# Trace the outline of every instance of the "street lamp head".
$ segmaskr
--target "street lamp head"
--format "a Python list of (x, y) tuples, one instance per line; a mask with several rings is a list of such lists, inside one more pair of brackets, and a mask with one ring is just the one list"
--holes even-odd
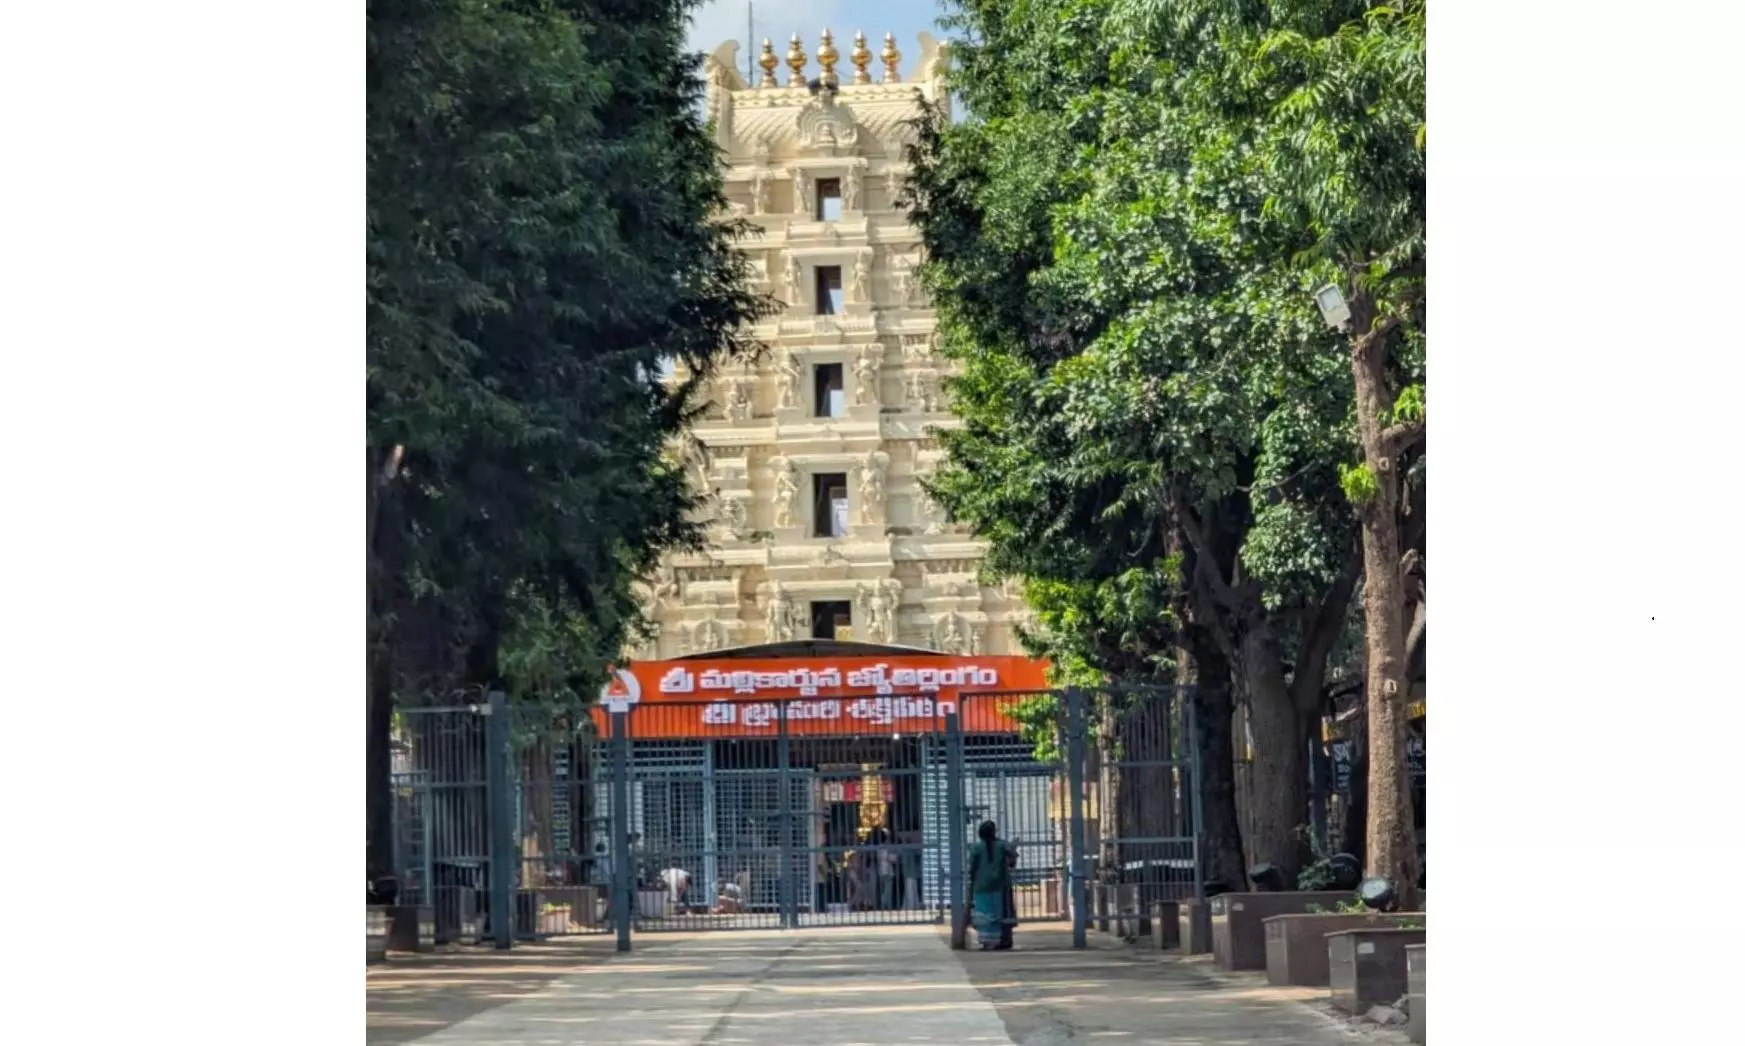
[(1350, 321), (1350, 310), (1343, 293), (1337, 285), (1328, 284), (1315, 291), (1313, 296), (1327, 326), (1342, 331)]

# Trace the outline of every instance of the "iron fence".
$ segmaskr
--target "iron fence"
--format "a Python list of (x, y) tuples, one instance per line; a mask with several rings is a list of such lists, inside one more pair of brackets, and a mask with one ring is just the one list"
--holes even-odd
[(1191, 702), (1181, 689), (1109, 689), (965, 694), (954, 703), (926, 694), (749, 702), (661, 702), (595, 712), (577, 722), (544, 720), (493, 695), (487, 704), (402, 711), (394, 776), (396, 857), (404, 903), (433, 906), (439, 940), (511, 940), (615, 932), (623, 949), (634, 932), (939, 922), (964, 918), (966, 854), (983, 819), (994, 821), (1019, 854), (1010, 902), (1019, 922), (1070, 919), (1082, 945), (1091, 883), (1125, 887), (1138, 904), (1201, 894), (1197, 758)]

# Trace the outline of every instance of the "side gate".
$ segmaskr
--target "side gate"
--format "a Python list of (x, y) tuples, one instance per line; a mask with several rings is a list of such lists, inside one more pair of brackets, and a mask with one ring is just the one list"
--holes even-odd
[(976, 702), (997, 703), (1004, 718), (1019, 723), (1018, 737), (959, 737), (964, 753), (964, 832), (958, 844), (967, 849), (981, 820), (991, 819), (1018, 848), (1021, 860), (1014, 876), (1014, 898), (1019, 923), (1072, 919), (1076, 946), (1084, 947), (1090, 925), (1108, 931), (1112, 921), (1147, 916), (1152, 903), (1204, 897), (1200, 780), (1192, 688), (1164, 686), (1102, 686), (1033, 692), (968, 694), (963, 697), (968, 722), (980, 719), (971, 709)]

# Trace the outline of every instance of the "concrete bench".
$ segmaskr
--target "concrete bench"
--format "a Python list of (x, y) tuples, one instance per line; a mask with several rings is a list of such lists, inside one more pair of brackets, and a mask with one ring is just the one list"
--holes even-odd
[(1425, 976), (1426, 944), (1410, 944), (1404, 948), (1407, 966), (1407, 1033), (1411, 1040), (1418, 1043), (1424, 1043), (1426, 1022), (1425, 1013)]
[[(1376, 913), (1364, 914), (1307, 914), (1299, 913), (1269, 917), (1263, 920), (1265, 944), (1265, 967), (1269, 983), (1280, 986), (1329, 986), (1329, 974), (1327, 934), (1350, 929), (1379, 928), (1398, 928), (1403, 916)], [(1421, 922), (1423, 916), (1406, 916)]]
[(1344, 891), (1319, 892), (1254, 892), (1221, 894), (1209, 900), (1212, 949), (1215, 964), (1223, 970), (1263, 970), (1267, 966), (1264, 919), (1279, 915), (1308, 913), (1313, 907), (1330, 908), (1352, 899), (1352, 893)]
[(1377, 1005), (1392, 1005), (1407, 993), (1407, 968), (1405, 947), (1426, 942), (1425, 929), (1368, 928), (1339, 931), (1327, 935), (1330, 999), (1335, 1008), (1349, 1014), (1360, 1015)]

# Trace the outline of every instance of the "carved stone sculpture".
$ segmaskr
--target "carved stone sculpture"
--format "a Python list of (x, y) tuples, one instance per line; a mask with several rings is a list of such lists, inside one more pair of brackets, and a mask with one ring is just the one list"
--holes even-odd
[(790, 257), (784, 273), (788, 303), (792, 306), (798, 306), (803, 304), (802, 263), (797, 257)]
[(732, 380), (727, 384), (724, 411), (727, 418), (733, 421), (743, 422), (750, 418), (752, 406), (750, 388), (744, 381)]
[(866, 523), (875, 523), (882, 517), (885, 492), (884, 485), (884, 471), (889, 459), (885, 452), (873, 451), (857, 469), (859, 487), (861, 522)]
[(752, 213), (761, 215), (768, 212), (769, 200), (769, 181), (760, 173), (754, 176), (752, 183)]
[(867, 257), (862, 254), (857, 256), (855, 261), (850, 288), (850, 300), (856, 302), (864, 302), (869, 301), (871, 272)]
[(651, 602), (658, 608), (667, 609), (677, 606), (680, 588), (675, 569), (669, 564), (661, 567), (650, 581)]
[(795, 208), (795, 214), (811, 218), (815, 211), (813, 183), (801, 170), (793, 173)]
[(846, 211), (855, 211), (859, 209), (859, 201), (861, 189), (861, 175), (858, 168), (850, 168), (843, 183), (843, 206)]
[(939, 407), (939, 400), (936, 377), (931, 371), (920, 370), (909, 372), (906, 381), (907, 405), (909, 410), (920, 413), (933, 413)]
[(957, 614), (945, 614), (936, 622), (935, 633), (935, 644), (937, 649), (944, 653), (960, 655), (968, 653), (969, 640)]
[(803, 374), (800, 365), (791, 352), (784, 351), (779, 354), (776, 365), (778, 373), (779, 405), (782, 409), (797, 408)]
[(765, 606), (765, 617), (768, 642), (784, 642), (794, 639), (795, 619), (795, 606), (780, 582), (774, 584)]
[(692, 636), (692, 652), (702, 652), (719, 649), (727, 646), (730, 641), (728, 630), (724, 624), (718, 620), (712, 618), (695, 625)]
[(923, 489), (918, 489), (916, 500), (917, 522), (921, 525), (923, 533), (927, 535), (938, 535), (944, 533), (943, 513), (935, 500)]
[(773, 526), (780, 528), (796, 525), (795, 506), (799, 491), (798, 480), (792, 461), (783, 456), (779, 456), (771, 462), (774, 485)]
[(736, 540), (744, 540), (748, 531), (748, 514), (746, 502), (741, 498), (734, 497), (723, 500), (723, 521), (729, 535)]
[(887, 579), (870, 586), (860, 585), (857, 592), (857, 601), (865, 615), (869, 639), (878, 642), (893, 642), (895, 634), (895, 613), (901, 597), (901, 584), (893, 579)]
[(856, 360), (854, 368), (856, 405), (863, 406), (876, 404), (880, 401), (879, 380), (882, 363), (883, 347), (874, 345), (864, 348)]

